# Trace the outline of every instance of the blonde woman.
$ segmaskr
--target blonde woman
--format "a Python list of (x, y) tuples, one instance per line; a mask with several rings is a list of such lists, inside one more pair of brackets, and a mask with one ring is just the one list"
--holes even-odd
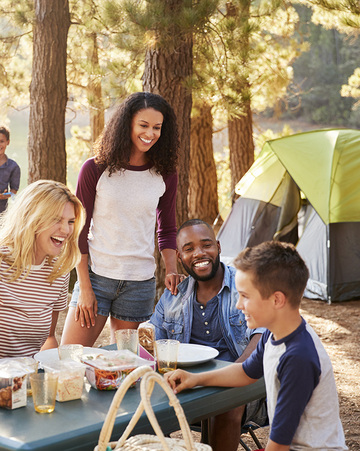
[(85, 215), (81, 202), (77, 198), (66, 186), (58, 182), (47, 180), (40, 180), (29, 185), (18, 195), (13, 207), (7, 210), (0, 219), (0, 357), (32, 356), (39, 351), (59, 346), (54, 335), (59, 312), (67, 307), (69, 273), (80, 260), (80, 252), (78, 248), (78, 237), (84, 225)]

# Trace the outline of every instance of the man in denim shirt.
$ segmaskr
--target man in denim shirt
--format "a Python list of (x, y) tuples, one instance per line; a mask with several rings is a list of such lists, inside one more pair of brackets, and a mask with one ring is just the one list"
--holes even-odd
[[(215, 347), (219, 352), (218, 359), (229, 361), (244, 361), (256, 347), (263, 329), (248, 330), (245, 318), (242, 312), (236, 308), (238, 293), (235, 286), (235, 269), (224, 265), (220, 261), (220, 243), (216, 240), (212, 227), (204, 221), (197, 219), (193, 219), (184, 223), (179, 229), (177, 235), (177, 256), (189, 276), (178, 285), (178, 292), (176, 296), (166, 289), (156, 306), (155, 311), (150, 320), (155, 327), (156, 339), (167, 338), (176, 339), (184, 343), (191, 343)], [(244, 416), (245, 406), (241, 406), (212, 419), (210, 443), (214, 451), (236, 451), (238, 447), (243, 417), (249, 420), (250, 410), (257, 410), (258, 402), (246, 405), (248, 412)]]

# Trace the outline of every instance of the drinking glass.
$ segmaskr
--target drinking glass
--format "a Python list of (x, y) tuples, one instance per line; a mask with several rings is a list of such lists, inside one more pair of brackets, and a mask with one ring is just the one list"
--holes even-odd
[(34, 407), (36, 412), (41, 413), (50, 413), (54, 411), (57, 391), (58, 378), (58, 374), (52, 373), (34, 373), (30, 375), (30, 380)]
[(80, 344), (66, 344), (68, 345), (63, 345), (59, 346), (58, 351), (60, 361), (61, 360), (70, 359), (80, 362), (80, 360), (83, 354), (83, 346)]
[(115, 331), (115, 335), (117, 347), (118, 350), (122, 350), (126, 349), (131, 351), (136, 354), (137, 354), (138, 346), (138, 337), (137, 330), (135, 329), (120, 329)]
[(155, 340), (155, 349), (158, 368), (158, 371), (163, 374), (167, 372), (175, 370), (177, 367), (177, 363), (179, 346), (180, 342), (177, 340), (167, 339)]

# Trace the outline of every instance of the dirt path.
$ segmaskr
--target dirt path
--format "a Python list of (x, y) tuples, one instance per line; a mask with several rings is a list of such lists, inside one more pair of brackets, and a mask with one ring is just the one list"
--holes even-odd
[[(346, 441), (350, 451), (360, 451), (360, 353), (359, 349), (360, 341), (360, 300), (329, 305), (323, 302), (304, 299), (302, 303), (302, 314), (318, 334), (322, 341), (332, 361), (339, 396), (340, 414), (345, 433)], [(95, 345), (104, 345), (109, 344), (109, 330), (106, 326)], [(256, 433), (262, 440), (264, 446), (268, 435), (268, 427)], [(57, 336), (60, 336), (65, 315), (63, 312), (60, 317), (57, 329)], [(194, 433), (195, 440), (199, 440), (199, 434)], [(243, 449), (239, 446), (239, 451)]]

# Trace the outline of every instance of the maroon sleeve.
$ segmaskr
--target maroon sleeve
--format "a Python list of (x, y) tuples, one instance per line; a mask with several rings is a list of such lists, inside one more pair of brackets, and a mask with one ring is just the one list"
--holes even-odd
[(86, 221), (83, 229), (79, 237), (79, 247), (82, 254), (88, 254), (88, 235), (94, 207), (97, 183), (103, 171), (96, 165), (93, 157), (84, 163), (79, 173), (76, 190), (76, 195), (81, 201), (86, 211)]
[(166, 186), (166, 191), (160, 199), (157, 209), (157, 221), (158, 227), (157, 231), (158, 239), (158, 245), (160, 252), (164, 249), (176, 249), (176, 199), (178, 179), (177, 172), (164, 177), (164, 181)]

